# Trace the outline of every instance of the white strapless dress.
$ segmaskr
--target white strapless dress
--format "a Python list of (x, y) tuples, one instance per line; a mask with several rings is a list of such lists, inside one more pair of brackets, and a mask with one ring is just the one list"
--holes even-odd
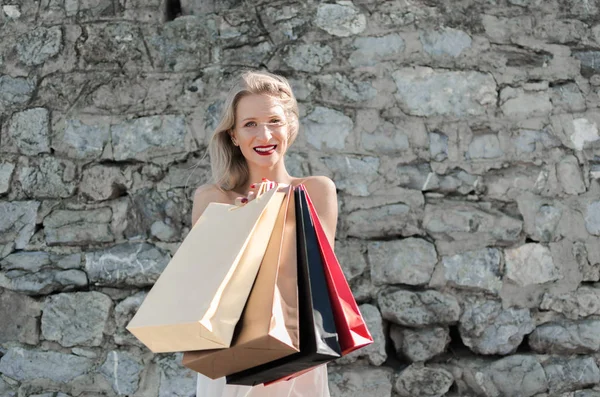
[(224, 378), (213, 380), (201, 374), (198, 374), (197, 385), (197, 397), (330, 397), (328, 384), (327, 365), (321, 365), (313, 370), (289, 381), (283, 381), (267, 386), (260, 385), (252, 387), (250, 386), (227, 385)]

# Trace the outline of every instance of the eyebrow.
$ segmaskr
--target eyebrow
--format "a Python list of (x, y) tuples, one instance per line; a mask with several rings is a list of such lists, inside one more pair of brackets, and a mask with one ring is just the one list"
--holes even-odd
[[(255, 117), (248, 117), (250, 118), (246, 118), (242, 120), (240, 121), (243, 122), (250, 120), (254, 120), (257, 118)], [(279, 118), (283, 118), (281, 117), (283, 116), (274, 114), (267, 117), (268, 118), (272, 118), (276, 117)]]

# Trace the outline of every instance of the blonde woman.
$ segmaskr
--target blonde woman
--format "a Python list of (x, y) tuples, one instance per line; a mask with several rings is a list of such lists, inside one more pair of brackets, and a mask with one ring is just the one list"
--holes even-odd
[[(312, 200), (330, 242), (334, 244), (338, 213), (336, 189), (334, 183), (326, 176), (314, 176), (299, 178), (291, 176), (285, 166), (285, 154), (297, 136), (299, 127), (298, 106), (290, 85), (284, 77), (265, 72), (250, 71), (243, 74), (229, 93), (222, 116), (209, 144), (213, 183), (201, 186), (195, 191), (192, 214), (192, 225), (196, 222), (210, 202), (243, 205), (254, 197), (260, 182), (266, 180), (293, 185), (304, 184)], [(329, 397), (326, 364), (292, 380), (267, 386), (246, 386), (226, 385), (224, 378), (214, 380), (198, 374), (197, 397)]]

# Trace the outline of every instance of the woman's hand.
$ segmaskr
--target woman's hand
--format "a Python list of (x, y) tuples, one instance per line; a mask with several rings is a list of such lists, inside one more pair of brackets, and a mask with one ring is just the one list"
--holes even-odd
[(267, 180), (266, 178), (262, 178), (262, 182), (260, 183), (254, 183), (250, 185), (249, 190), (246, 196), (237, 197), (235, 201), (235, 205), (240, 206), (244, 205), (256, 198), (259, 192), (260, 187), (262, 183), (267, 183), (266, 190), (269, 190), (275, 187), (276, 183), (272, 181)]

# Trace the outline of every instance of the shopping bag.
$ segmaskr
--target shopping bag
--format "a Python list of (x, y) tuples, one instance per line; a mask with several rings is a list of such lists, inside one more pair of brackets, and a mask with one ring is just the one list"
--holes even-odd
[[(357, 304), (332, 247), (322, 226), (315, 208), (303, 184), (297, 188), (304, 190), (319, 245), (329, 292), (333, 312), (340, 345), (343, 357), (353, 351), (373, 343), (373, 339), (361, 314)], [(270, 384), (285, 380), (290, 380), (313, 369), (309, 368), (305, 370), (269, 383)]]
[(286, 196), (282, 205), (255, 282), (240, 320), (237, 324), (231, 347), (223, 349), (185, 352), (182, 361), (184, 366), (214, 379), (245, 370), (289, 355), (299, 351), (298, 298), (295, 208), (293, 188), (289, 186), (284, 189)]
[(258, 384), (272, 381), (327, 362), (340, 357), (341, 351), (337, 335), (320, 253), (314, 227), (311, 221), (304, 190), (294, 189), (295, 196), (298, 254), (298, 282), (300, 325), (300, 352), (291, 355), (226, 377), (227, 384), (249, 385), (253, 386)]
[(300, 186), (306, 193), (306, 199), (314, 226), (324, 265), (325, 274), (326, 278), (337, 331), (339, 337), (339, 341), (343, 357), (353, 351), (373, 343), (373, 339), (361, 314), (359, 308), (332, 247), (322, 226), (314, 206), (304, 186)]
[(285, 195), (276, 188), (265, 192), (267, 184), (262, 183), (256, 198), (244, 206), (210, 203), (179, 248), (148, 294), (146, 298), (126, 328), (153, 352), (177, 352), (228, 347), (256, 276)]

